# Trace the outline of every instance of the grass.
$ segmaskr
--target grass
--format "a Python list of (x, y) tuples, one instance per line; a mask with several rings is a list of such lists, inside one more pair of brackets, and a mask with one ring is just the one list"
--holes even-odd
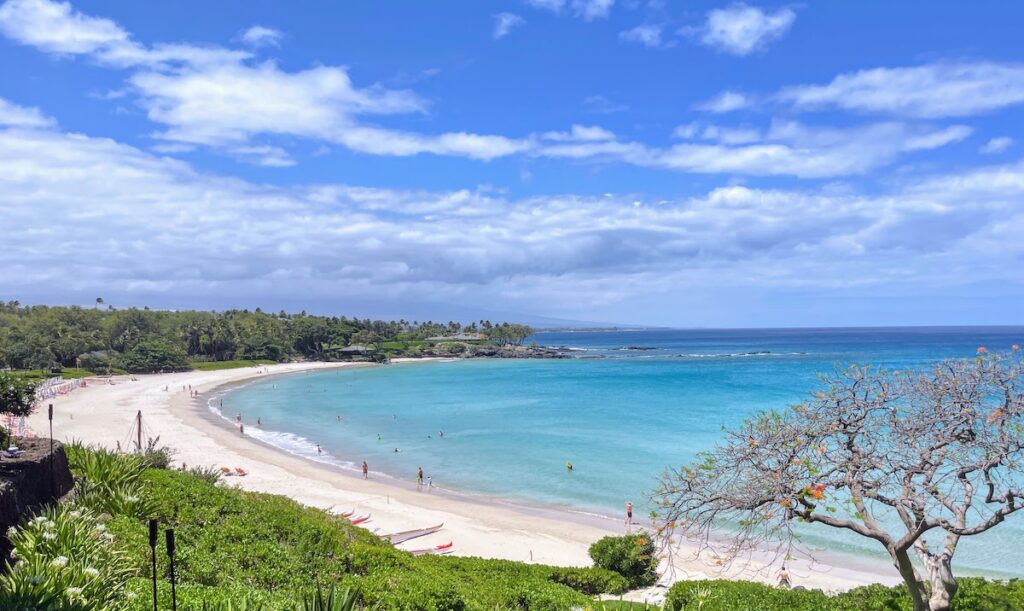
[(205, 371), (213, 371), (257, 366), (275, 364), (275, 361), (262, 359), (256, 360), (240, 360), (218, 361), (191, 361), (190, 365), (194, 370)]
[(65, 379), (76, 379), (94, 376), (98, 374), (85, 369), (71, 368), (64, 368), (60, 374), (51, 373), (49, 369), (15, 370), (10, 373), (31, 379), (43, 380), (60, 375)]

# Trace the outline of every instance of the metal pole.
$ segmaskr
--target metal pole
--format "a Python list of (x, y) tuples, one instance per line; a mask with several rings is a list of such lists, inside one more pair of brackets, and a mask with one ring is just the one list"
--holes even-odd
[(51, 402), (48, 406), (49, 436), (49, 442), (50, 450), (49, 459), (51, 474), (50, 486), (51, 490), (51, 496), (56, 498), (56, 483), (53, 448), (53, 406)]
[(149, 522), (149, 544), (151, 548), (152, 585), (153, 603), (153, 610), (157, 611), (158, 600), (157, 595), (157, 576), (156, 549), (158, 533), (158, 521), (152, 518)]
[(175, 542), (174, 535), (174, 529), (166, 529), (166, 545), (170, 563), (170, 579), (172, 595), (172, 610), (177, 611), (176, 602), (176, 584), (175, 565), (174, 560), (175, 550), (174, 546)]
[(142, 446), (142, 417), (141, 410), (138, 410), (137, 415), (137, 450), (140, 454), (143, 451)]

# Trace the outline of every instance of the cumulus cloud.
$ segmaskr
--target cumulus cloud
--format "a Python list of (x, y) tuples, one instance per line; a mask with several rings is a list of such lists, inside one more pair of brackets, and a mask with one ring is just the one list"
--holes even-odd
[[(0, 31), (15, 41), (52, 53), (88, 56), (104, 64), (134, 70), (129, 80), (151, 120), (166, 127), (157, 137), (169, 143), (209, 146), (234, 157), (274, 168), (295, 163), (281, 147), (264, 139), (285, 136), (324, 140), (367, 154), (406, 156), (424, 153), (459, 156), (485, 160), (521, 152), (529, 147), (526, 141), (495, 135), (462, 132), (420, 134), (365, 124), (365, 116), (423, 112), (426, 104), (411, 91), (387, 89), (378, 85), (355, 87), (343, 66), (323, 66), (295, 72), (284, 71), (273, 62), (253, 63), (249, 52), (185, 44), (141, 45), (112, 20), (89, 16), (72, 8), (70, 4), (43, 0), (9, 0), (0, 7)], [(277, 32), (258, 26), (245, 33), (249, 43), (266, 43)]]
[(50, 127), (55, 125), (55, 121), (51, 118), (44, 115), (39, 109), (31, 107), (25, 107), (14, 104), (0, 97), (0, 126), (4, 126), (28, 128), (37, 128)]
[(624, 41), (638, 43), (650, 48), (662, 48), (674, 46), (674, 42), (665, 42), (662, 37), (663, 25), (641, 25), (631, 29), (623, 31), (619, 33), (619, 38)]
[(526, 0), (526, 4), (532, 7), (557, 13), (561, 11), (566, 4), (566, 0)]
[[(530, 303), (547, 308), (575, 308), (591, 299), (610, 303), (683, 283), (697, 290), (719, 286), (833, 287), (914, 283), (921, 286), (982, 280), (1021, 283), (1016, 266), (1023, 254), (1024, 209), (1014, 203), (1024, 196), (1024, 165), (1019, 163), (917, 180), (878, 195), (723, 186), (694, 197), (651, 202), (635, 196), (540, 196), (512, 200), (472, 189), (437, 192), (379, 189), (342, 185), (300, 185), (284, 188), (199, 172), (189, 165), (104, 138), (14, 127), (0, 130), (0, 225), (10, 229), (0, 256), (0, 283), (11, 296), (58, 289), (64, 294), (123, 290), (130, 300), (163, 293), (187, 299), (217, 294), (259, 297), (299, 293), (311, 300), (368, 296), (429, 299), (440, 293), (467, 303), (485, 304), (499, 298), (514, 306)], [(613, 142), (581, 130), (580, 140), (606, 146)]]
[(981, 62), (943, 62), (910, 67), (878, 68), (837, 75), (829, 84), (795, 86), (784, 89), (777, 94), (777, 99), (803, 109), (841, 109), (864, 112), (879, 112), (917, 118), (963, 117), (989, 112), (1024, 102), (1024, 64)]
[(760, 8), (738, 3), (725, 8), (708, 11), (706, 21), (702, 26), (682, 28), (681, 33), (695, 38), (700, 43), (737, 56), (744, 56), (763, 48), (786, 34), (795, 20), (796, 16), (795, 12), (788, 8), (782, 8), (774, 12), (766, 11)]
[(508, 35), (513, 28), (525, 24), (525, 20), (520, 16), (513, 13), (505, 12), (494, 15), (495, 23), (493, 33), (493, 39), (499, 39)]
[(742, 93), (731, 91), (725, 91), (710, 99), (694, 105), (694, 109), (718, 114), (731, 112), (749, 107), (752, 103), (748, 97)]
[[(942, 128), (914, 126), (901, 123), (880, 123), (841, 129), (814, 127), (796, 122), (776, 121), (764, 132), (749, 127), (731, 128), (712, 126), (703, 130), (702, 138), (713, 142), (685, 142), (665, 148), (650, 147), (640, 143), (614, 140), (558, 142), (543, 146), (535, 154), (554, 158), (627, 163), (640, 166), (698, 173), (727, 173), (758, 176), (789, 175), (805, 178), (820, 178), (860, 174), (892, 162), (902, 154), (941, 147), (966, 138), (972, 132), (969, 127), (956, 125)], [(692, 138), (700, 128), (695, 125), (677, 129), (674, 136)]]
[(1012, 138), (1008, 137), (997, 137), (991, 139), (982, 146), (979, 151), (984, 154), (994, 154), (1002, 152), (1006, 150), (1012, 146), (1014, 142)]
[(615, 0), (571, 0), (571, 5), (575, 15), (587, 21), (589, 21), (600, 18), (607, 18)]
[(257, 25), (251, 27), (242, 34), (241, 39), (244, 43), (252, 47), (280, 46), (279, 45), (283, 35), (279, 30)]

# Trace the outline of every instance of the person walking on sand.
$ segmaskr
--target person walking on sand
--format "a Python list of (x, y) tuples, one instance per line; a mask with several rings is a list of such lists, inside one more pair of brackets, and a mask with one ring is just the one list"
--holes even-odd
[(633, 506), (632, 502), (627, 501), (626, 504), (626, 518), (625, 522), (627, 535), (631, 528), (632, 522), (633, 510)]
[(242, 435), (244, 435), (244, 424), (240, 423), (239, 428), (241, 436)]
[(362, 473), (363, 479), (368, 479), (368, 463), (364, 460), (362, 463)]
[(777, 575), (778, 583), (778, 588), (791, 589), (792, 587), (791, 578), (787, 570), (785, 565), (783, 565)]
[(424, 474), (422, 468), (423, 467), (419, 467), (417, 473), (417, 484), (418, 490), (422, 490), (423, 485), (424, 481)]

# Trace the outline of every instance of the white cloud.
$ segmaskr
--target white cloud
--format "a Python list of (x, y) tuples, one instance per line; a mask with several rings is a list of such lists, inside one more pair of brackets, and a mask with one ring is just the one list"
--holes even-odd
[(499, 39), (509, 34), (513, 28), (525, 24), (525, 20), (521, 16), (507, 12), (504, 12), (494, 15), (495, 24), (493, 34), (493, 39)]
[(269, 46), (278, 47), (284, 35), (278, 30), (258, 25), (251, 27), (242, 34), (241, 39), (244, 43), (252, 47), (264, 47)]
[(619, 33), (619, 38), (625, 41), (638, 43), (651, 48), (662, 48), (674, 46), (674, 42), (667, 42), (662, 39), (662, 34), (663, 26), (659, 25), (641, 25), (631, 29), (623, 31)]
[(718, 114), (731, 112), (749, 107), (752, 103), (748, 97), (742, 93), (731, 91), (725, 91), (706, 101), (694, 105), (694, 109)]
[(557, 141), (592, 141), (615, 140), (615, 134), (599, 126), (591, 126), (573, 125), (570, 132), (545, 132), (541, 137), (546, 140)]
[(708, 11), (706, 23), (699, 28), (684, 28), (681, 33), (694, 37), (703, 44), (734, 55), (744, 56), (763, 48), (769, 43), (778, 39), (785, 35), (795, 21), (796, 13), (787, 7), (773, 12), (766, 12), (760, 8), (738, 3), (725, 8)]
[(584, 98), (583, 103), (585, 109), (589, 112), (597, 114), (612, 114), (622, 112), (629, 110), (629, 106), (625, 104), (615, 102), (603, 95), (594, 95)]
[(526, 0), (526, 4), (532, 7), (557, 13), (560, 12), (565, 5), (566, 0)]
[(55, 125), (55, 121), (51, 118), (46, 116), (37, 108), (16, 105), (0, 97), (0, 126), (5, 126), (27, 128), (38, 128), (51, 127)]
[(881, 112), (918, 118), (963, 117), (989, 112), (1009, 106), (1024, 103), (1024, 64), (1004, 64), (988, 62), (961, 62), (957, 63), (935, 63), (911, 67), (870, 69), (838, 75), (827, 85), (805, 85), (785, 88), (776, 95), (777, 99), (805, 109), (834, 108), (866, 112)]
[(163, 44), (147, 48), (133, 41), (128, 33), (111, 20), (89, 16), (73, 9), (70, 4), (45, 0), (9, 0), (0, 7), (0, 32), (19, 43), (32, 46), (46, 52), (70, 55), (91, 55), (101, 62), (122, 67), (181, 62), (199, 64), (239, 61), (248, 57), (248, 53), (213, 47), (202, 47), (193, 45)]
[(991, 139), (982, 146), (978, 151), (984, 154), (994, 154), (1003, 152), (1012, 146), (1015, 141), (1009, 137), (997, 137)]
[[(623, 162), (639, 166), (697, 173), (721, 173), (758, 176), (789, 175), (804, 178), (820, 178), (860, 174), (893, 162), (902, 154), (937, 148), (966, 138), (972, 132), (966, 125), (941, 128), (912, 126), (900, 123), (880, 123), (841, 129), (812, 127), (794, 122), (775, 122), (763, 133), (751, 127), (729, 128), (710, 126), (704, 129), (703, 138), (716, 142), (712, 144), (687, 142), (664, 148), (650, 147), (639, 143), (616, 140), (561, 142), (545, 145), (533, 153), (540, 156), (601, 162)], [(699, 126), (678, 127), (674, 135), (684, 137), (696, 135)]]
[[(132, 40), (130, 35), (113, 21), (85, 15), (65, 4), (42, 0), (10, 0), (0, 7), (0, 30), (13, 39), (51, 53), (87, 55), (106, 65), (136, 70), (128, 79), (150, 119), (166, 128), (155, 136), (169, 144), (200, 145), (212, 147), (236, 158), (276, 168), (295, 163), (283, 148), (264, 139), (286, 136), (338, 143), (362, 153), (403, 156), (424, 153), (459, 156), (485, 160), (525, 151), (530, 143), (497, 135), (456, 132), (426, 135), (364, 124), (366, 116), (422, 112), (426, 104), (411, 91), (386, 89), (380, 86), (355, 87), (344, 67), (324, 66), (287, 73), (272, 62), (253, 64), (249, 52), (184, 44), (158, 44), (147, 47)], [(250, 42), (266, 41), (271, 32), (266, 28), (252, 28)]]
[(587, 21), (589, 21), (600, 18), (607, 18), (615, 0), (571, 0), (571, 5), (575, 15)]
[[(1024, 163), (912, 181), (889, 192), (868, 196), (850, 193), (722, 187), (691, 198), (648, 203), (642, 196), (541, 196), (510, 200), (475, 190), (424, 192), (332, 185), (276, 187), (198, 172), (191, 166), (106, 139), (42, 129), (0, 128), (0, 225), (9, 229), (0, 257), (0, 285), (13, 297), (59, 290), (61, 295), (113, 290), (136, 302), (161, 292), (185, 301), (215, 295), (258, 300), (292, 293), (312, 302), (368, 297), (428, 300), (441, 293), (463, 303), (487, 304), (501, 298), (511, 307), (529, 304), (545, 309), (572, 308), (591, 301), (614, 302), (684, 284), (696, 291), (725, 286), (767, 287), (938, 286), (987, 280), (1020, 286), (1018, 267), (1024, 245), (1017, 237), (1024, 229)], [(782, 125), (772, 128), (792, 138), (805, 127)], [(811, 134), (803, 137), (827, 141), (836, 134)], [(609, 147), (616, 143), (601, 139), (588, 144)]]

